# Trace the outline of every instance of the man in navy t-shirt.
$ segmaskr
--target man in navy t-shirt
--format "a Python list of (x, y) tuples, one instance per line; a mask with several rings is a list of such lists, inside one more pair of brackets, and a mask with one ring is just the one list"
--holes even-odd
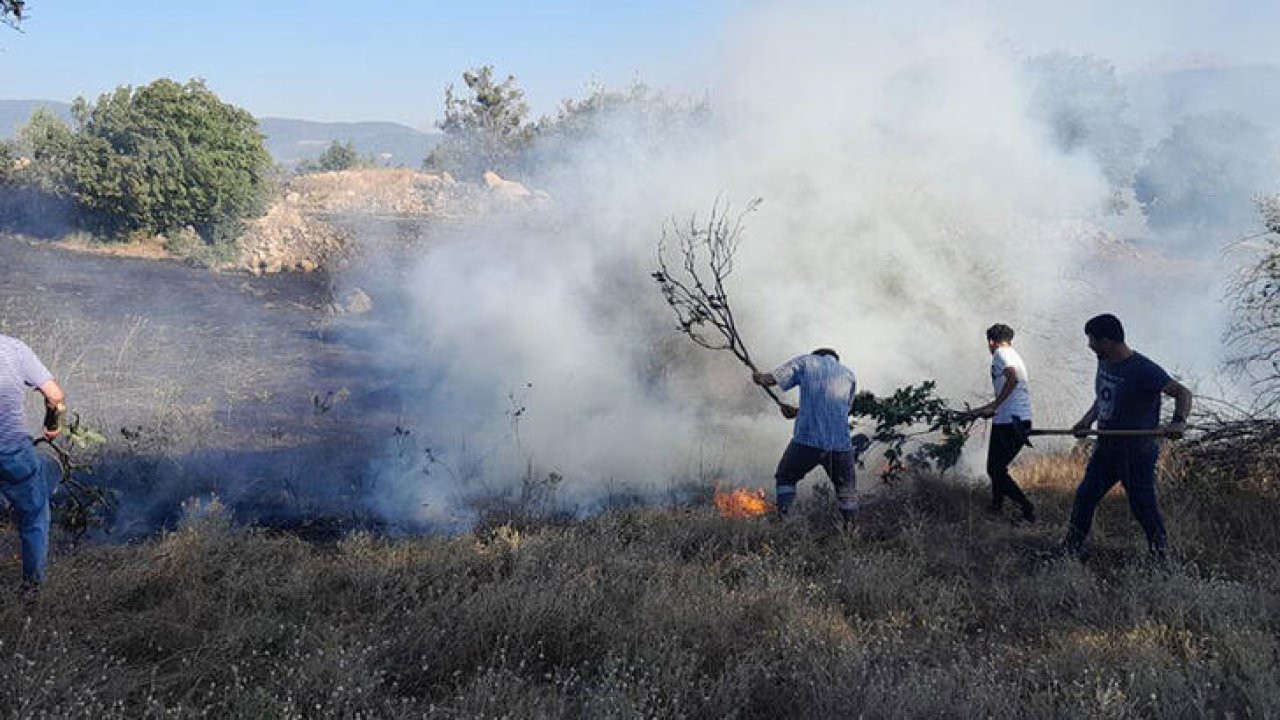
[[(1192, 401), (1191, 392), (1167, 374), (1160, 366), (1126, 345), (1123, 326), (1114, 315), (1104, 314), (1091, 319), (1084, 325), (1090, 348), (1098, 357), (1094, 404), (1073, 428), (1079, 433), (1089, 429), (1096, 421), (1100, 430), (1151, 430), (1148, 436), (1100, 436), (1088, 464), (1084, 479), (1077, 489), (1063, 551), (1073, 555), (1079, 554), (1089, 532), (1096, 506), (1117, 481), (1123, 485), (1133, 515), (1144, 529), (1152, 555), (1158, 560), (1164, 559), (1167, 540), (1155, 493), (1155, 467), (1159, 452), (1158, 433), (1176, 440), (1182, 436)], [(1176, 398), (1174, 414), (1162, 434), (1158, 432), (1162, 394)]]

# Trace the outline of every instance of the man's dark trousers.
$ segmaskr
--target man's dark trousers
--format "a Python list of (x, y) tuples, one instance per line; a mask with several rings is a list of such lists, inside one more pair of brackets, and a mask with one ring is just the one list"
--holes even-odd
[(1159, 451), (1159, 443), (1150, 439), (1100, 439), (1089, 461), (1083, 481), (1077, 489), (1071, 515), (1067, 541), (1067, 548), (1078, 551), (1089, 533), (1096, 506), (1117, 481), (1122, 484), (1133, 516), (1141, 525), (1147, 537), (1150, 549), (1154, 552), (1163, 552), (1167, 544), (1165, 530), (1155, 493), (1155, 472)]
[(1028, 421), (1017, 421), (1013, 423), (1001, 423), (993, 425), (988, 451), (987, 464), (987, 472), (992, 482), (992, 507), (999, 508), (1006, 496), (1022, 508), (1029, 506), (1030, 502), (1009, 473), (1008, 468), (1023, 446), (1032, 424)]

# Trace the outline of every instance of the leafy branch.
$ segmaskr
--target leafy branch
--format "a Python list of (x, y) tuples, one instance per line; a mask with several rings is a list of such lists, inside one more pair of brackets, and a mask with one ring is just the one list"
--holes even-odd
[[(853, 404), (851, 415), (872, 420), (876, 424), (873, 433), (867, 440), (887, 445), (883, 454), (887, 463), (880, 476), (887, 482), (895, 480), (906, 470), (933, 468), (943, 473), (958, 463), (976, 417), (966, 412), (958, 412), (949, 408), (945, 401), (934, 394), (936, 383), (930, 379), (919, 384), (898, 388), (891, 396), (880, 398), (869, 392), (858, 392)], [(925, 436), (941, 436), (936, 439), (920, 442), (914, 450), (907, 451), (908, 443)]]
[(92, 473), (90, 463), (79, 461), (73, 456), (75, 452), (105, 442), (105, 438), (99, 433), (81, 424), (78, 413), (72, 413), (64, 435), (66, 440), (40, 438), (34, 441), (36, 446), (46, 448), (59, 465), (61, 492), (55, 494), (51, 503), (53, 511), (61, 526), (78, 537), (83, 535), (93, 524), (106, 523), (116, 506), (113, 491), (85, 481), (76, 475)]

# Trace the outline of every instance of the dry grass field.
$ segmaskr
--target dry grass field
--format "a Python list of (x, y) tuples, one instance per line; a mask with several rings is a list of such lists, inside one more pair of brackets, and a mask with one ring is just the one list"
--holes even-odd
[[(953, 479), (916, 478), (877, 496), (851, 532), (836, 526), (829, 496), (811, 497), (789, 521), (721, 518), (709, 502), (662, 508), (617, 510), (577, 520), (505, 513), (458, 537), (389, 538), (355, 534), (335, 543), (308, 543), (290, 535), (232, 526), (216, 507), (193, 511), (178, 531), (131, 545), (66, 548), (54, 558), (50, 582), (36, 595), (0, 594), (0, 715), (7, 717), (742, 717), (1272, 717), (1280, 715), (1280, 577), (1280, 495), (1273, 479), (1222, 481), (1185, 463), (1167, 462), (1160, 488), (1177, 559), (1168, 570), (1150, 567), (1122, 496), (1109, 497), (1100, 508), (1090, 556), (1081, 562), (1040, 557), (1062, 534), (1081, 457), (1058, 455), (1026, 459), (1015, 468), (1042, 510), (1039, 524), (1024, 525), (985, 513), (985, 490)], [(17, 567), (8, 561), (0, 572), (0, 586), (17, 589)]]

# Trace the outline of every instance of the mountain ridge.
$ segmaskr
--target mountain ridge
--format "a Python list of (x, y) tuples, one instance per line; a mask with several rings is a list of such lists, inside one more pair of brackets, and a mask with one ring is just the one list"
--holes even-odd
[[(316, 158), (333, 142), (350, 142), (360, 155), (373, 157), (379, 165), (417, 167), (440, 138), (440, 133), (425, 132), (393, 121), (320, 121), (265, 116), (257, 118), (268, 150), (276, 162), (286, 167), (293, 167), (302, 161)], [(71, 120), (70, 103), (34, 98), (0, 99), (0, 139), (12, 138), (37, 108), (47, 108), (66, 121)]]

